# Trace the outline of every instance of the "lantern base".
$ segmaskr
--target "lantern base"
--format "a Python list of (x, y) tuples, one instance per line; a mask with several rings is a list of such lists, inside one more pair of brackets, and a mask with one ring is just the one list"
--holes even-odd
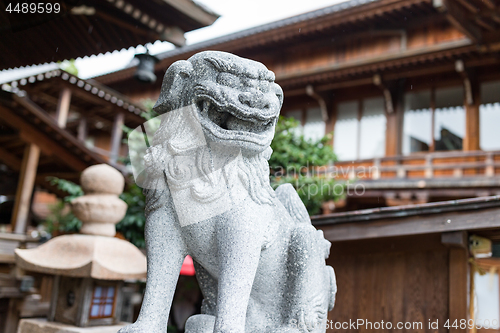
[(45, 319), (21, 319), (18, 328), (17, 333), (115, 333), (121, 328), (127, 325), (129, 323), (121, 323), (117, 325), (103, 326), (85, 327), (85, 328), (68, 325), (55, 322), (49, 322)]

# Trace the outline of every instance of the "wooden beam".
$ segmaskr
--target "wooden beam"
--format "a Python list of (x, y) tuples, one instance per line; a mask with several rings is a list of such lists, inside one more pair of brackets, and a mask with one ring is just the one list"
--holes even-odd
[(399, 218), (387, 218), (367, 221), (339, 223), (331, 225), (317, 225), (317, 228), (324, 230), (325, 238), (331, 241), (354, 240), (411, 235), (448, 232), (466, 230), (476, 230), (483, 229), (500, 228), (500, 221), (498, 217), (500, 213), (500, 208), (490, 208), (481, 210), (462, 212), (454, 212)]
[(55, 177), (68, 180), (76, 180), (78, 183), (81, 173), (61, 172), (50, 172), (48, 173), (41, 173), (37, 174), (36, 179), (36, 183), (39, 183), (46, 182), (48, 177)]
[(36, 144), (32, 143), (26, 146), (24, 154), (19, 178), (13, 212), (11, 221), (12, 229), (15, 233), (25, 233), (26, 230), (33, 191), (37, 170), (38, 162), (40, 153), (40, 149)]
[(73, 169), (77, 171), (83, 171), (88, 165), (80, 160), (70, 153), (58, 143), (41, 132), (35, 127), (27, 123), (23, 118), (12, 112), (7, 108), (0, 106), (0, 119), (2, 119), (11, 126), (19, 130), (21, 139), (29, 143), (33, 143), (39, 146), (41, 150), (44, 154), (49, 156), (54, 155)]
[(77, 139), (83, 142), (87, 139), (88, 131), (88, 127), (87, 118), (82, 115), (79, 121), (77, 132)]
[(120, 112), (116, 114), (115, 119), (113, 125), (111, 137), (111, 146), (110, 163), (115, 164), (119, 156), (119, 155), (123, 133), (123, 129), (122, 128), (124, 124), (124, 113)]
[(468, 279), (469, 275), (468, 266), (468, 254), (467, 248), (452, 247), (449, 251), (449, 304), (448, 302), (449, 312), (450, 326), (449, 333), (466, 333), (468, 328), (461, 328), (459, 323), (456, 329), (452, 327), (454, 322), (460, 323), (460, 321), (468, 318)]
[(66, 125), (71, 101), (71, 90), (66, 87), (62, 89), (57, 106), (56, 113), (56, 118), (58, 126), (65, 129)]
[(468, 37), (475, 43), (481, 43), (483, 38), (480, 28), (475, 25), (470, 18), (470, 12), (466, 11), (462, 6), (458, 5), (455, 1), (451, 0), (442, 0), (443, 5), (444, 6), (438, 9), (444, 10), (447, 18), (456, 28), (462, 32)]
[(373, 76), (373, 82), (376, 86), (380, 88), (383, 94), (383, 95), (385, 103), (386, 114), (390, 114), (394, 112), (393, 102), (391, 92), (388, 88), (387, 86), (382, 80), (381, 75), (377, 74)]
[(452, 232), (446, 232), (441, 234), (441, 243), (446, 246), (451, 247), (457, 247), (465, 249), (468, 245), (468, 241), (467, 232), (465, 231), (456, 231)]
[(14, 155), (9, 152), (5, 149), (1, 147), (0, 148), (0, 161), (1, 161), (6, 165), (13, 170), (17, 172), (21, 169), (21, 160), (20, 160)]
[(315, 99), (318, 103), (320, 107), (321, 112), (323, 121), (326, 123), (328, 120), (328, 109), (327, 104), (323, 96), (322, 96), (315, 91), (313, 86), (311, 85), (307, 85), (306, 88), (306, 94), (311, 97)]

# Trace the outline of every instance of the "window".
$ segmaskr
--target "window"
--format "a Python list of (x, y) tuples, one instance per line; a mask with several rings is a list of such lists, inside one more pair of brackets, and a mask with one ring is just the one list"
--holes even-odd
[(363, 101), (362, 118), (361, 116), (360, 127), (359, 158), (364, 159), (378, 157), (383, 157), (385, 154), (385, 142), (386, 124), (385, 107), (383, 98), (371, 98)]
[(306, 111), (306, 121), (304, 125), (303, 132), (305, 139), (310, 140), (316, 141), (322, 138), (325, 134), (325, 123), (323, 120), (321, 110), (320, 108), (313, 108)]
[(334, 130), (334, 150), (339, 160), (348, 160), (365, 159), (377, 157), (383, 157), (385, 154), (385, 140), (386, 124), (385, 107), (383, 98), (371, 98), (361, 101), (362, 105), (361, 116), (359, 113), (359, 101), (353, 101), (345, 102), (337, 104), (337, 117)]
[(416, 152), (462, 150), (463, 146), (463, 139), (465, 135), (465, 121), (464, 94), (463, 87), (453, 87), (449, 88), (443, 88), (434, 90), (434, 96), (430, 90), (409, 93), (405, 94), (404, 109), (402, 153), (406, 155)]
[(481, 95), (480, 116), (480, 148), (483, 150), (500, 150), (500, 132), (498, 129), (498, 124), (500, 124), (500, 81), (484, 83), (481, 86)]
[(465, 135), (465, 122), (464, 95), (463, 87), (451, 87), (453, 88), (436, 89), (435, 98), (436, 109), (435, 110), (435, 120), (434, 133), (435, 151), (439, 151), (462, 150), (463, 144), (463, 139)]
[(432, 139), (432, 113), (430, 105), (431, 101), (431, 94), (430, 90), (406, 94), (404, 100), (403, 142), (402, 147), (402, 153), (405, 155), (416, 152), (429, 151)]
[(339, 160), (354, 160), (358, 158), (358, 102), (356, 101), (339, 103), (337, 107), (337, 117), (334, 130), (334, 150)]
[[(325, 134), (326, 125), (322, 117), (321, 108), (310, 108), (306, 110), (294, 110), (286, 112), (286, 117), (291, 117), (299, 121), (300, 125), (297, 129), (297, 134), (304, 135), (306, 140), (311, 140), (315, 141), (321, 139)], [(305, 124), (302, 123), (303, 115), (305, 111)]]
[(109, 286), (110, 287), (100, 286), (95, 286), (94, 289), (91, 306), (89, 318), (92, 319), (108, 318), (113, 317), (114, 313), (115, 287)]

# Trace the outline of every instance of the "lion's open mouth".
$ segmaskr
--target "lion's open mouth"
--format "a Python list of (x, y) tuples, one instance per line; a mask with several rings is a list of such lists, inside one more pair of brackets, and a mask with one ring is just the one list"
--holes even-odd
[(224, 130), (231, 131), (239, 131), (257, 134), (261, 134), (271, 129), (274, 124), (274, 119), (268, 119), (262, 120), (254, 118), (244, 118), (244, 116), (237, 114), (237, 110), (222, 109), (214, 105), (209, 100), (203, 100), (201, 103), (202, 116), (205, 116), (214, 124)]

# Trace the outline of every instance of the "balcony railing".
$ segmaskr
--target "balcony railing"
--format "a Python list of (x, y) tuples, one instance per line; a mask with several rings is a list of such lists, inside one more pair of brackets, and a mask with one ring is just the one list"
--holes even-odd
[(362, 179), (366, 180), (393, 179), (416, 178), (429, 179), (435, 178), (490, 177), (500, 176), (500, 151), (453, 151), (451, 152), (419, 153), (406, 156), (395, 156), (353, 161), (346, 161), (336, 162), (333, 168), (328, 168), (328, 172), (335, 172), (336, 178), (347, 179)]

